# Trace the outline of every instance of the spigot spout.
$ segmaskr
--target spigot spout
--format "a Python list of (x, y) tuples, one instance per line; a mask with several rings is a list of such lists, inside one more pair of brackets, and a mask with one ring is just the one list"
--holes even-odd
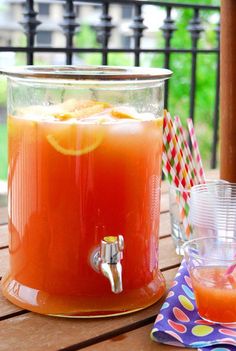
[(99, 248), (92, 256), (92, 267), (97, 271), (102, 273), (110, 282), (112, 292), (117, 294), (123, 292), (122, 275), (122, 268), (121, 261), (123, 257), (124, 244), (124, 240), (122, 235), (118, 235), (118, 237), (114, 236), (105, 236), (101, 242), (100, 250)]
[(110, 282), (112, 292), (116, 294), (120, 293), (123, 291), (122, 280), (122, 267), (120, 262), (118, 262), (114, 264), (104, 263), (101, 264), (101, 271), (105, 277), (107, 277)]

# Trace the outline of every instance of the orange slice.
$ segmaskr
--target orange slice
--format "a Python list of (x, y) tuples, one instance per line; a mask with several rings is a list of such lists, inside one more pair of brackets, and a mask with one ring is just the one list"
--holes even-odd
[(164, 118), (162, 117), (158, 117), (156, 120), (156, 124), (158, 128), (160, 128), (161, 131), (163, 128), (163, 124)]
[(84, 147), (80, 149), (67, 148), (62, 146), (54, 135), (52, 134), (47, 135), (47, 137), (46, 137), (49, 143), (54, 149), (62, 154), (67, 155), (76, 156), (80, 156), (89, 153), (93, 151), (99, 147), (103, 140), (103, 134), (101, 130), (100, 132), (96, 134), (96, 137), (94, 142), (89, 145)]
[(124, 109), (125, 110), (121, 109), (112, 109), (111, 111), (111, 115), (116, 118), (123, 119), (134, 119), (138, 120), (139, 118), (136, 116), (132, 115)]
[(77, 103), (76, 108), (72, 111), (63, 111), (52, 115), (60, 120), (67, 120), (73, 118), (83, 118), (90, 117), (96, 114), (98, 114), (105, 111), (106, 109), (110, 107), (111, 106), (107, 103), (93, 101), (89, 101), (85, 102)]
[(7, 119), (7, 127), (9, 135), (10, 135), (14, 134), (17, 130), (17, 125), (16, 127), (13, 119), (14, 117), (9, 115)]

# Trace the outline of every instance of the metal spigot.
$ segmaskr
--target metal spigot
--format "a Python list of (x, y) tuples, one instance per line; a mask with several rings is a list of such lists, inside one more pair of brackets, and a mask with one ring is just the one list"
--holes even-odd
[(95, 270), (101, 271), (104, 276), (109, 279), (111, 285), (111, 289), (113, 293), (119, 293), (123, 291), (122, 282), (122, 266), (120, 262), (123, 257), (124, 239), (122, 235), (118, 235), (118, 237), (114, 236), (105, 236), (101, 242), (100, 250), (97, 250), (93, 256), (93, 266), (97, 269)]

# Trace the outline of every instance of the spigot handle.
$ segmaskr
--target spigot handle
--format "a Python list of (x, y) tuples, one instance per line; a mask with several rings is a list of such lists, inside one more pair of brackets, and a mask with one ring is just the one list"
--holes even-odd
[(124, 240), (122, 235), (117, 236), (119, 237), (113, 236), (105, 236), (101, 242), (101, 261), (107, 263), (111, 264), (115, 264), (119, 262), (123, 257), (122, 250), (123, 252), (124, 246)]
[(113, 293), (119, 293), (123, 291), (122, 280), (122, 267), (120, 262), (123, 257), (124, 243), (124, 239), (122, 235), (117, 236), (105, 236), (101, 242), (100, 250), (96, 251), (92, 256), (92, 265), (96, 270), (101, 272), (109, 280), (111, 285), (111, 289)]

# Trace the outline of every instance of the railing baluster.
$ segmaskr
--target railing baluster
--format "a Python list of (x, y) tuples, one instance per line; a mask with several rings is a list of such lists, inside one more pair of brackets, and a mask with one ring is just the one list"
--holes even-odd
[(102, 6), (102, 14), (100, 18), (101, 22), (97, 25), (96, 24), (96, 28), (98, 31), (98, 36), (99, 40), (102, 45), (102, 65), (107, 65), (108, 63), (108, 54), (107, 50), (109, 41), (111, 34), (112, 29), (115, 27), (112, 23), (112, 18), (109, 14), (109, 4), (105, 2)]
[(204, 29), (201, 24), (201, 21), (199, 15), (199, 9), (195, 7), (194, 12), (194, 16), (189, 25), (188, 28), (191, 34), (193, 52), (192, 53), (192, 64), (191, 79), (190, 100), (190, 118), (194, 121), (195, 101), (196, 81), (197, 58), (197, 52), (196, 52), (198, 41), (200, 37), (200, 34)]
[(32, 50), (34, 46), (35, 42), (36, 28), (42, 23), (36, 18), (38, 13), (34, 10), (34, 0), (26, 0), (25, 5), (25, 11), (23, 12), (24, 18), (20, 23), (24, 28), (24, 31), (26, 35), (27, 39), (27, 64), (29, 65), (33, 65), (34, 61), (34, 55)]
[[(177, 29), (175, 25), (175, 21), (171, 18), (171, 6), (167, 6), (166, 9), (166, 17), (164, 21), (164, 24), (159, 28), (163, 31), (163, 35), (165, 40), (165, 50), (170, 49), (171, 43), (171, 39), (173, 35), (173, 32)], [(168, 79), (165, 84), (164, 99), (164, 105), (167, 109), (168, 107), (168, 92), (169, 88), (168, 83)], [(170, 52), (166, 50), (165, 54), (164, 67), (169, 69), (170, 65)]]
[[(211, 164), (211, 168), (216, 168), (217, 164), (217, 151), (219, 128), (219, 102), (220, 98), (219, 94), (220, 76), (220, 52), (218, 52), (217, 57), (216, 81), (216, 94), (215, 99), (214, 110), (213, 127), (214, 125), (213, 134), (212, 151)], [(216, 31), (217, 39), (217, 46), (219, 50), (220, 48), (220, 25), (218, 25), (215, 30)]]
[(139, 66), (140, 64), (140, 55), (139, 48), (140, 50), (141, 39), (143, 35), (143, 31), (147, 28), (143, 23), (144, 19), (142, 16), (142, 6), (139, 4), (135, 4), (135, 16), (133, 19), (133, 23), (130, 27), (134, 32), (134, 64), (135, 66)]
[[(63, 17), (63, 21), (61, 24), (61, 28), (62, 26), (66, 39), (66, 48), (72, 48), (73, 46), (73, 39), (75, 32), (76, 28), (80, 26), (79, 25), (76, 21), (76, 13), (75, 15), (73, 0), (66, 0), (65, 7), (65, 13)], [(72, 52), (67, 51), (66, 54), (66, 64), (71, 66), (72, 62), (73, 56)]]

